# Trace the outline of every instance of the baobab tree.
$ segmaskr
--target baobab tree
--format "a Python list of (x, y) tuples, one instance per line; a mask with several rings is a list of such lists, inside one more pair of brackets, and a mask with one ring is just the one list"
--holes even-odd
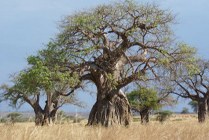
[(80, 72), (81, 80), (89, 80), (96, 84), (97, 90), (97, 100), (92, 109), (88, 121), (88, 125), (99, 124), (107, 126), (114, 124), (114, 123), (119, 124), (128, 125), (130, 121), (130, 107), (127, 98), (120, 89), (124, 87), (130, 83), (139, 80), (143, 80), (147, 73), (152, 73), (154, 78), (157, 76), (154, 70), (159, 65), (168, 65), (171, 63), (176, 63), (181, 61), (185, 61), (185, 57), (181, 57), (181, 54), (185, 54), (188, 50), (182, 49), (186, 46), (174, 47), (170, 47), (172, 39), (172, 31), (170, 30), (170, 26), (174, 19), (170, 11), (162, 10), (157, 5), (140, 5), (130, 2), (126, 2), (122, 4), (108, 5), (100, 6), (90, 11), (83, 12), (67, 17), (63, 23), (61, 32), (58, 37), (58, 41), (59, 47), (61, 47), (75, 58), (74, 59), (77, 64), (68, 63), (68, 68), (73, 68), (78, 67)]
[(193, 101), (197, 102), (198, 109), (198, 121), (200, 122), (204, 122), (207, 116), (208, 109), (209, 95), (209, 62), (204, 60), (198, 60), (197, 62), (197, 66), (198, 70), (194, 73), (192, 74), (188, 74), (190, 73), (188, 69), (184, 67), (182, 71), (181, 69), (180, 72), (179, 76), (171, 81), (172, 83), (173, 81), (173, 87), (175, 87), (175, 89), (172, 89), (171, 93), (173, 93), (179, 96), (184, 98), (188, 98), (192, 100)]
[(121, 89), (131, 83), (140, 80), (148, 78), (147, 72), (153, 78), (157, 77), (156, 69), (160, 66), (164, 66), (168, 67), (172, 64), (181, 62), (185, 64), (189, 61), (190, 55), (193, 51), (187, 45), (183, 44), (173, 43), (173, 33), (170, 27), (174, 21), (174, 17), (170, 11), (161, 9), (160, 7), (154, 4), (142, 4), (140, 5), (132, 1), (124, 1), (126, 2), (97, 6), (96, 8), (76, 13), (65, 18), (60, 26), (60, 32), (54, 41), (60, 51), (68, 54), (71, 58), (70, 60), (66, 59), (60, 65), (64, 66), (68, 69), (78, 72), (80, 81), (88, 80), (95, 84), (97, 89), (97, 96), (96, 103), (94, 104), (89, 116), (88, 125), (95, 125), (100, 124), (104, 126), (109, 126), (115, 124), (127, 125), (130, 124), (131, 116), (130, 106), (126, 96)]

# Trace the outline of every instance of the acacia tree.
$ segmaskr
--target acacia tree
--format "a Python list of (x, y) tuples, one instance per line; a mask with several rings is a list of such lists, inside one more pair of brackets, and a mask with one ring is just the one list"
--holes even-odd
[(148, 123), (149, 121), (149, 115), (151, 111), (157, 110), (166, 105), (170, 105), (170, 106), (174, 104), (174, 100), (173, 99), (170, 95), (171, 94), (165, 93), (161, 91), (158, 92), (157, 89), (148, 88), (142, 87), (141, 87), (137, 90), (135, 90), (127, 94), (128, 99), (130, 103), (131, 108), (132, 110), (140, 113), (141, 119), (141, 123), (144, 124)]
[(183, 71), (180, 71), (180, 75), (176, 78), (171, 81), (175, 83), (174, 84), (175, 89), (171, 89), (173, 90), (172, 93), (184, 98), (189, 98), (193, 101), (197, 102), (198, 108), (198, 121), (200, 122), (204, 122), (205, 120), (208, 108), (209, 92), (209, 78), (208, 80), (209, 74), (209, 61), (199, 60), (197, 62), (197, 66), (199, 69), (198, 71), (192, 74), (188, 74), (190, 70), (183, 68)]
[(94, 83), (97, 89), (97, 99), (90, 113), (88, 121), (88, 125), (100, 124), (104, 126), (109, 126), (115, 124), (128, 125), (130, 122), (130, 115), (131, 115), (129, 102), (121, 89), (130, 83), (147, 78), (147, 73), (153, 78), (157, 77), (156, 70), (158, 66), (165, 66), (169, 67), (172, 63), (187, 61), (188, 56), (192, 51), (187, 45), (183, 44), (176, 45), (173, 43), (173, 34), (170, 27), (174, 21), (174, 17), (168, 10), (164, 10), (153, 4), (140, 5), (132, 1), (126, 1), (121, 3), (115, 3), (111, 5), (102, 5), (88, 11), (79, 12), (65, 18), (61, 27), (61, 31), (55, 40), (57, 47), (62, 52), (68, 52), (69, 56), (71, 56), (70, 62), (67, 60), (59, 65), (64, 65), (71, 70), (78, 71), (81, 81), (88, 80)]
[[(62, 105), (68, 103), (81, 106), (82, 105), (76, 98), (71, 88), (79, 82), (76, 74), (68, 72), (64, 73), (65, 72), (60, 72), (61, 66), (56, 65), (56, 61), (62, 62), (62, 56), (53, 56), (56, 54), (52, 43), (48, 43), (48, 49), (40, 51), (37, 56), (32, 56), (28, 57), (28, 62), (30, 67), (22, 71), (17, 75), (13, 77), (12, 82), (13, 86), (5, 85), (7, 84), (1, 86), (2, 96), (1, 100), (9, 100), (11, 105), (18, 107), (25, 103), (29, 104), (33, 108), (35, 115), (35, 125), (44, 125), (54, 123), (57, 111)], [(46, 100), (43, 109), (41, 106), (40, 100), (44, 98), (45, 96)], [(53, 67), (49, 67), (48, 63), (53, 63)]]
[(149, 122), (149, 115), (151, 110), (155, 110), (159, 109), (161, 105), (158, 103), (160, 102), (158, 96), (157, 98), (157, 93), (156, 91), (152, 89), (141, 88), (138, 90), (132, 91), (132, 92), (127, 94), (127, 97), (130, 103), (131, 109), (135, 111), (140, 113), (141, 119), (141, 123), (144, 124)]

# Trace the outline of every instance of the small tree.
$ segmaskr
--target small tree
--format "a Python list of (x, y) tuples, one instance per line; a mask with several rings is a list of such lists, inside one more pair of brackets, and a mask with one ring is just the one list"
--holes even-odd
[[(57, 64), (57, 62), (61, 63), (66, 58), (64, 54), (57, 54), (53, 43), (50, 42), (47, 49), (40, 51), (37, 56), (32, 56), (28, 57), (28, 61), (29, 67), (16, 75), (12, 77), (12, 81), (13, 85), (11, 86), (5, 84), (0, 87), (2, 94), (1, 100), (6, 100), (10, 101), (10, 105), (17, 108), (21, 106), (22, 104), (26, 103), (30, 105), (33, 109), (35, 114), (35, 125), (46, 125), (54, 123), (56, 114), (58, 109), (64, 105), (68, 103), (76, 105), (81, 106), (81, 102), (78, 101), (73, 93), (74, 89), (71, 88), (79, 83), (78, 77), (76, 73), (70, 71), (60, 72), (63, 68)], [(41, 97), (45, 97), (46, 99), (45, 104), (43, 109), (40, 104), (40, 103)]]
[(162, 106), (159, 103), (158, 97), (157, 96), (157, 92), (155, 90), (151, 89), (144, 88), (140, 88), (139, 90), (132, 91), (131, 93), (127, 94), (128, 99), (130, 103), (132, 110), (139, 112), (141, 117), (141, 122), (142, 124), (150, 122), (149, 121), (149, 114), (151, 110), (156, 110), (160, 108)]
[(181, 114), (188, 114), (189, 113), (189, 109), (185, 107), (184, 107), (181, 112)]
[(172, 114), (172, 112), (167, 110), (163, 111), (161, 111), (156, 114), (158, 114), (156, 120), (157, 120), (162, 123), (168, 119)]

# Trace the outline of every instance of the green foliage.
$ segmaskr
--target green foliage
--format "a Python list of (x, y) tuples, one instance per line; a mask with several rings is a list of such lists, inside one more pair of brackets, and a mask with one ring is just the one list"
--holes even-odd
[(183, 43), (179, 43), (178, 48), (179, 46), (180, 51), (182, 54), (191, 55), (195, 53), (196, 53), (196, 49), (191, 47), (187, 44)]
[(18, 83), (17, 81), (17, 77), (16, 77), (12, 80), (14, 80), (14, 84), (16, 84), (14, 86), (10, 87), (9, 86), (5, 84), (0, 86), (0, 88), (2, 92), (0, 99), (1, 97), (1, 101), (8, 100), (9, 102), (9, 104), (10, 106), (18, 108), (19, 107), (23, 104), (25, 103), (25, 102), (22, 97), (28, 94), (23, 91), (25, 91), (24, 86)]
[[(176, 73), (178, 71), (180, 76), (182, 72), (182, 66), (186, 68), (188, 72), (189, 75), (192, 75), (200, 71), (197, 65), (197, 61), (198, 59), (195, 54), (196, 54), (196, 49), (192, 47), (185, 43), (179, 43), (174, 47), (169, 47), (160, 49), (160, 54), (157, 55), (158, 59), (158, 63), (165, 68), (168, 68), (172, 70)], [(171, 54), (176, 54), (173, 56), (169, 54)]]
[(131, 93), (127, 94), (127, 97), (130, 103), (131, 107), (136, 109), (140, 110), (144, 108), (149, 108), (153, 110), (156, 110), (160, 108), (161, 106), (158, 102), (157, 92), (155, 90), (151, 89), (144, 88), (140, 88), (139, 90), (132, 91)]
[[(158, 5), (152, 4), (139, 4), (135, 1), (131, 0), (125, 0), (122, 2), (115, 2), (111, 4), (107, 5), (100, 5), (95, 8), (76, 13), (65, 18), (62, 25), (60, 25), (61, 29), (61, 33), (59, 34), (57, 39), (61, 47), (65, 48), (65, 50), (72, 50), (68, 53), (76, 52), (81, 55), (90, 54), (94, 52), (100, 48), (96, 46), (101, 46), (101, 41), (104, 39), (102, 35), (103, 31), (106, 35), (113, 27), (116, 32), (121, 32), (121, 33), (125, 31), (125, 34), (137, 40), (142, 38), (141, 34), (139, 33), (139, 29), (138, 25), (134, 25), (134, 26), (127, 30), (132, 24), (133, 20), (131, 15), (135, 16), (136, 23), (137, 22), (153, 26), (160, 30), (152, 30), (153, 34), (161, 34), (160, 39), (162, 38), (163, 42), (168, 42), (172, 39), (168, 36), (172, 34), (168, 26), (170, 25), (164, 22), (171, 22), (174, 18), (170, 12), (165, 10), (161, 10)], [(113, 40), (116, 37), (110, 34), (110, 38)], [(163, 32), (159, 31), (163, 29)]]
[(165, 66), (168, 66), (170, 62), (169, 57), (167, 57), (159, 59), (159, 63)]
[(157, 114), (156, 120), (157, 120), (162, 123), (168, 119), (172, 114), (172, 112), (167, 110), (163, 111), (161, 111), (155, 114)]
[(56, 48), (56, 44), (53, 42), (49, 42), (48, 47), (48, 48), (41, 51), (40, 51), (38, 56), (32, 56), (28, 57), (28, 63), (32, 65), (31, 69), (29, 70), (27, 74), (29, 78), (29, 80), (35, 81), (36, 83), (32, 85), (35, 85), (40, 88), (42, 88), (45, 90), (51, 89), (56, 86), (57, 83), (61, 83), (64, 85), (68, 85), (72, 87), (79, 83), (78, 74), (75, 72), (71, 72), (70, 70), (66, 70), (63, 65), (65, 65), (63, 63), (67, 61), (69, 58), (66, 53)]
[(15, 107), (20, 107), (24, 102), (25, 104), (26, 99), (34, 98), (34, 96), (40, 94), (40, 93), (45, 94), (51, 93), (54, 94), (56, 89), (56, 91), (63, 90), (67, 90), (76, 85), (80, 82), (79, 79), (77, 72), (73, 72), (68, 69), (68, 70), (63, 66), (65, 61), (69, 59), (69, 57), (63, 52), (56, 48), (56, 44), (50, 41), (46, 49), (42, 50), (35, 56), (29, 56), (27, 59), (29, 66), (27, 69), (20, 71), (18, 75), (13, 76), (12, 78), (13, 86), (3, 85), (0, 87), (3, 92), (1, 100), (9, 100), (11, 105)]
[(185, 107), (184, 107), (181, 112), (181, 114), (188, 114), (189, 113), (189, 109)]
[[(62, 56), (59, 57), (61, 58), (54, 58), (52, 54), (56, 54), (58, 52), (51, 52), (53, 51), (49, 48), (40, 52), (40, 56), (32, 56), (28, 57), (28, 63), (32, 65), (31, 69), (28, 70), (25, 76), (27, 76), (23, 79), (26, 79), (27, 82), (32, 83), (33, 87), (34, 85), (37, 86), (32, 88), (36, 88), (37, 87), (45, 90), (49, 90), (53, 88), (57, 83), (61, 83), (65, 85), (74, 86), (79, 82), (77, 73), (76, 72), (72, 72), (65, 70), (66, 71), (62, 71), (63, 69), (62, 63), (65, 59), (69, 59)], [(51, 43), (49, 43), (49, 45), (50, 46)]]
[(188, 45), (184, 43), (181, 43), (178, 45), (179, 49), (179, 53), (183, 55), (181, 55), (182, 58), (180, 59), (184, 60), (183, 62), (185, 67), (186, 67), (188, 74), (189, 76), (190, 74), (190, 76), (199, 72), (200, 71), (198, 66), (197, 63), (198, 59), (195, 55), (196, 53), (196, 49), (191, 47)]

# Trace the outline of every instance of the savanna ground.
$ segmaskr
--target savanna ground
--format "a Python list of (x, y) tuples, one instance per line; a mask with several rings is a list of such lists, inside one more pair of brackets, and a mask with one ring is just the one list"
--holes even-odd
[(209, 139), (209, 122), (202, 124), (198, 124), (196, 116), (192, 115), (173, 115), (170, 119), (162, 124), (152, 119), (149, 125), (141, 125), (138, 121), (133, 122), (131, 126), (127, 127), (112, 127), (108, 128), (98, 127), (85, 127), (86, 120), (79, 123), (70, 123), (58, 124), (51, 126), (42, 127), (38, 127), (34, 126), (34, 123), (17, 123), (13, 125), (9, 124), (0, 124), (0, 139), (3, 140), (205, 140)]

